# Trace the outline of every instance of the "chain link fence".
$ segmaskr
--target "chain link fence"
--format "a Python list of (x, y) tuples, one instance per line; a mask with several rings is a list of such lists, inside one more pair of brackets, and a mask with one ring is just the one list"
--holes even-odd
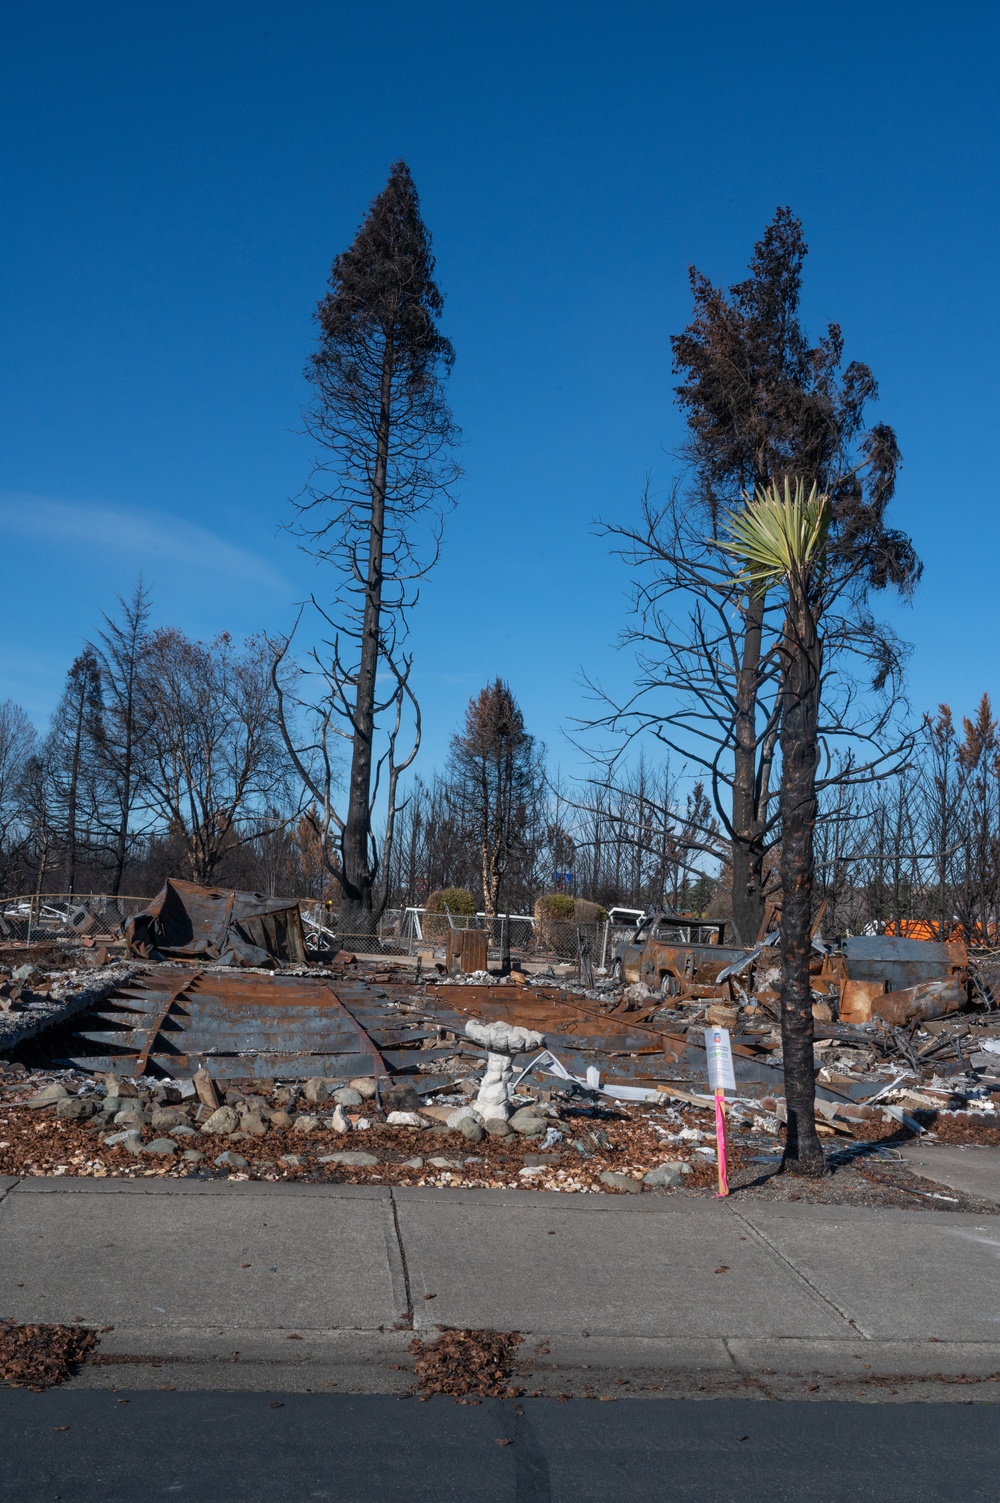
[[(538, 925), (531, 915), (465, 915), (429, 914), (422, 908), (386, 909), (374, 933), (342, 933), (325, 902), (299, 900), (307, 942), (316, 951), (335, 946), (357, 953), (408, 956), (429, 951), (443, 959), (448, 928), (489, 928), (488, 959), (499, 962), (508, 950), (517, 959), (539, 962), (585, 964), (599, 971), (609, 965), (616, 940), (630, 931), (605, 923), (578, 924), (567, 921), (547, 921)], [(147, 908), (150, 899), (131, 895), (46, 893), (13, 896), (0, 900), (0, 943), (45, 943), (91, 935), (119, 936), (124, 921)]]
[(41, 943), (101, 934), (117, 937), (124, 920), (143, 910), (148, 905), (149, 899), (128, 895), (44, 893), (0, 898), (0, 942)]
[(443, 959), (448, 929), (488, 928), (488, 957), (499, 962), (508, 949), (514, 957), (524, 960), (579, 964), (582, 958), (596, 969), (604, 969), (610, 958), (610, 927), (607, 922), (578, 924), (565, 921), (548, 921), (538, 926), (531, 915), (498, 915), (488, 919), (484, 914), (449, 916), (414, 907), (384, 911), (375, 933), (355, 934), (341, 932), (320, 905), (303, 906), (303, 920), (307, 928), (336, 940), (341, 948), (359, 953), (410, 956), (429, 951)]

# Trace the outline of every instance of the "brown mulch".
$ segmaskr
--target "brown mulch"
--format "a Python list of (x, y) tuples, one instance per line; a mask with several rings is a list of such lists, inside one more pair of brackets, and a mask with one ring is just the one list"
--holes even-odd
[(43, 943), (35, 945), (0, 945), (0, 968), (9, 971), (28, 963), (41, 971), (67, 970), (81, 965), (81, 948), (79, 944), (70, 946), (53, 943)]
[(935, 1134), (937, 1141), (943, 1143), (1000, 1146), (1000, 1126), (996, 1125), (995, 1114), (987, 1117), (983, 1114), (956, 1112), (951, 1114), (936, 1113), (916, 1114), (918, 1120)]
[(0, 1386), (26, 1387), (36, 1392), (65, 1381), (98, 1345), (98, 1336), (93, 1330), (74, 1325), (20, 1323), (10, 1318), (0, 1319)]
[(444, 1331), (434, 1340), (426, 1343), (418, 1338), (411, 1343), (409, 1351), (416, 1358), (414, 1369), (421, 1392), (426, 1395), (443, 1394), (462, 1400), (475, 1397), (517, 1398), (524, 1390), (510, 1385), (510, 1377), (515, 1363), (516, 1349), (523, 1339), (519, 1333), (461, 1329)]
[[(933, 1134), (936, 1141), (958, 1144), (1000, 1146), (1000, 1124), (995, 1113), (984, 1113), (956, 1111), (947, 1112), (905, 1107), (906, 1111), (927, 1131)], [(903, 1128), (896, 1122), (876, 1115), (863, 1121), (850, 1124), (852, 1133), (856, 1140), (869, 1142), (914, 1141), (918, 1135)]]

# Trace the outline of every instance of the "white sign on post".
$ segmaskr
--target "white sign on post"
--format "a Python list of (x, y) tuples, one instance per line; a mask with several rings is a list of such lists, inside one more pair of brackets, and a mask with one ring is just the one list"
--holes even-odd
[(731, 1090), (735, 1092), (736, 1087), (729, 1030), (719, 1027), (712, 1026), (704, 1028), (709, 1084), (712, 1090)]

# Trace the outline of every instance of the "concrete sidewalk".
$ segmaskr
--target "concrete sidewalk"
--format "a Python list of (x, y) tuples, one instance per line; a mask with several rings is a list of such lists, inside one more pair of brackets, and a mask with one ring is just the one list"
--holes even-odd
[(927, 1143), (919, 1139), (899, 1147), (900, 1157), (915, 1173), (923, 1178), (980, 1198), (1000, 1203), (1000, 1148), (991, 1146)]
[(413, 1387), (407, 1349), (415, 1334), (431, 1338), (439, 1325), (521, 1331), (528, 1391), (777, 1396), (1000, 1398), (1000, 1357), (1000, 1216), (702, 1200), (679, 1195), (641, 1197), (214, 1181), (35, 1179), (0, 1182), (0, 1316), (114, 1326), (75, 1386), (275, 1389), (404, 1392)]

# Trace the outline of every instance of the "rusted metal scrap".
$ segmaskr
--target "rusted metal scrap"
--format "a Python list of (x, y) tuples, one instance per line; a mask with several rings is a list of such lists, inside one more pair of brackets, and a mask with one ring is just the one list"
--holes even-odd
[(78, 1053), (70, 1062), (86, 1070), (138, 1076), (148, 1073), (184, 1079), (205, 1068), (214, 1079), (384, 1076), (426, 1065), (453, 1052), (448, 1048), (428, 1049), (421, 1047), (433, 1032), (381, 1006), (370, 989), (344, 987), (342, 997), (325, 978), (172, 971), (165, 969), (139, 976), (104, 1000), (86, 1019), (106, 1026), (84, 1028), (76, 1037), (105, 1052)]
[(616, 946), (612, 962), (613, 973), (624, 981), (643, 984), (663, 997), (698, 998), (716, 994), (720, 972), (740, 965), (754, 954), (744, 946), (724, 945), (725, 929), (721, 923), (663, 911), (639, 922), (632, 937)]
[[(500, 986), (474, 987), (442, 984), (430, 989), (420, 1008), (441, 1021), (472, 1016), (488, 1020), (499, 1019), (544, 1033), (549, 1047), (573, 1074), (584, 1075), (588, 1066), (598, 1064), (609, 1083), (650, 1085), (702, 1083), (707, 1079), (703, 1030), (679, 1031), (667, 1025), (654, 1026), (634, 1018), (602, 1013), (585, 1000), (554, 989), (539, 988), (530, 990)], [(748, 1036), (737, 1036), (732, 1043), (735, 1073), (741, 1089), (754, 1085), (773, 1092), (781, 1089), (782, 1071), (768, 1060), (768, 1051)], [(837, 1090), (818, 1084), (817, 1096), (830, 1101), (861, 1099), (877, 1087), (860, 1080)]]
[(144, 911), (127, 920), (124, 927), (130, 955), (149, 960), (177, 959), (238, 966), (267, 966), (278, 962), (305, 963), (307, 958), (299, 904), (254, 893), (205, 887), (177, 879), (169, 879)]
[(829, 957), (820, 975), (837, 986), (840, 996), (840, 1017), (843, 1022), (864, 1023), (878, 1018), (897, 1026), (923, 1019), (931, 1019), (964, 1009), (969, 999), (969, 960), (966, 946), (962, 942), (942, 943), (891, 936), (850, 936), (845, 943), (843, 957)]

